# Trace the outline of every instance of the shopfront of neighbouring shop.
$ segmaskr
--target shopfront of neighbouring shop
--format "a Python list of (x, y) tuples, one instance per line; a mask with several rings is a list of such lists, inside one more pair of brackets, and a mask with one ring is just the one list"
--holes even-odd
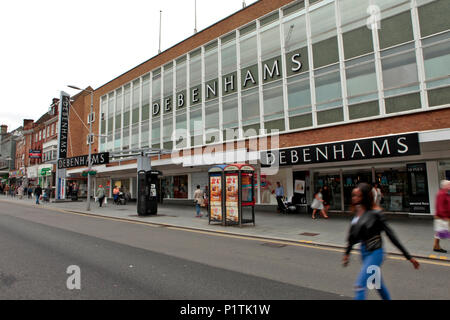
[[(416, 214), (429, 214), (434, 212), (434, 199), (439, 187), (439, 181), (450, 177), (450, 138), (443, 133), (437, 141), (430, 140), (431, 134), (427, 133), (414, 133), (402, 135), (395, 135), (309, 146), (296, 147), (278, 150), (272, 154), (261, 153), (262, 166), (261, 171), (261, 204), (268, 203), (275, 204), (274, 198), (270, 188), (278, 181), (284, 186), (286, 196), (293, 199), (294, 203), (309, 206), (315, 193), (326, 186), (330, 191), (330, 210), (345, 212), (351, 210), (351, 192), (359, 183), (364, 182), (372, 184), (378, 183), (383, 196), (381, 205), (386, 212)], [(277, 174), (264, 177), (263, 173), (268, 169), (267, 161), (280, 165)]]

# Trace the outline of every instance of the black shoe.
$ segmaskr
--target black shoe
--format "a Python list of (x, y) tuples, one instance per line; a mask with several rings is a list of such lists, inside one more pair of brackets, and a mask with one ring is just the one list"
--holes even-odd
[(439, 249), (433, 249), (433, 251), (443, 253), (447, 253), (447, 250), (445, 250), (441, 248)]

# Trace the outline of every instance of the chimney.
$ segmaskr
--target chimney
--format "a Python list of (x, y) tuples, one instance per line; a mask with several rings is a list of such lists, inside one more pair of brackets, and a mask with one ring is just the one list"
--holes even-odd
[(23, 121), (23, 126), (24, 130), (26, 130), (30, 127), (28, 126), (34, 122), (34, 120), (26, 119), (25, 119)]
[(2, 125), (0, 126), (1, 130), (0, 132), (1, 134), (5, 134), (7, 133), (7, 129), (8, 129), (7, 125)]

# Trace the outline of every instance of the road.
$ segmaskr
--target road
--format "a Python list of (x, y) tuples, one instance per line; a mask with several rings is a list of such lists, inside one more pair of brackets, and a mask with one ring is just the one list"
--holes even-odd
[[(126, 222), (17, 204), (0, 202), (0, 299), (111, 299), (232, 300), (292, 300), (351, 299), (353, 295), (352, 287), (360, 268), (359, 254), (353, 254), (349, 267), (343, 268), (340, 263), (342, 253), (339, 249), (316, 247), (303, 244), (272, 242), (223, 234), (188, 230), (180, 228), (164, 227), (134, 222)], [(450, 264), (446, 262), (423, 261), (419, 271), (413, 269), (411, 264), (403, 259), (393, 258), (386, 260), (383, 266), (383, 276), (394, 299), (449, 299), (450, 276)], [(69, 266), (79, 266), (81, 274), (81, 290), (68, 290), (67, 283)], [(375, 291), (369, 292), (369, 299), (379, 299)]]

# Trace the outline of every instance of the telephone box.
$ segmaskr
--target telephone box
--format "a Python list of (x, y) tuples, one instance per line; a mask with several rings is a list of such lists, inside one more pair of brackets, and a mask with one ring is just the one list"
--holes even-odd
[(218, 165), (209, 169), (208, 173), (209, 177), (209, 187), (208, 208), (209, 224), (212, 222), (217, 223), (224, 224), (224, 190), (225, 192), (224, 183), (224, 169), (227, 165)]
[(140, 170), (138, 173), (138, 194), (137, 201), (138, 199), (137, 207), (138, 215), (140, 216), (157, 215), (157, 209), (158, 197), (160, 192), (159, 187), (159, 182), (158, 177), (163, 174), (159, 171), (155, 170), (144, 171), (146, 170)]
[(254, 210), (255, 206), (255, 171), (252, 166), (245, 164), (232, 164), (234, 165), (229, 165), (224, 168), (225, 184), (225, 225), (241, 225), (247, 223), (253, 223), (255, 226), (255, 214)]

